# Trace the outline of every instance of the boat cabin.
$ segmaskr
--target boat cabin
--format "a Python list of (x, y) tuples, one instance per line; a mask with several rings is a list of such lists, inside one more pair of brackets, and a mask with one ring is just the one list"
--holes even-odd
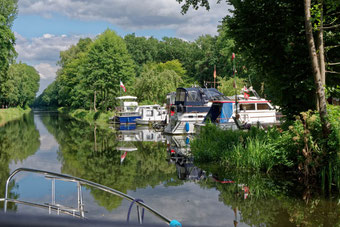
[[(239, 120), (244, 123), (253, 124), (259, 123), (272, 124), (276, 123), (276, 111), (272, 105), (268, 101), (264, 99), (257, 99), (253, 99), (243, 100), (237, 101), (237, 113), (239, 116)], [(236, 101), (231, 99), (226, 100), (214, 101), (208, 113), (205, 118), (204, 122), (211, 121), (209, 122), (220, 124), (234, 122), (234, 117), (236, 117)]]
[(191, 88), (177, 88), (176, 93), (175, 105), (177, 106), (177, 111), (182, 112), (208, 112), (210, 106), (208, 106), (208, 102), (214, 100), (218, 100), (225, 96), (224, 95), (214, 88), (207, 88), (193, 87)]
[(118, 112), (136, 112), (136, 110), (138, 106), (138, 102), (136, 101), (137, 97), (131, 96), (123, 96), (115, 98), (120, 101), (120, 106), (116, 108)]

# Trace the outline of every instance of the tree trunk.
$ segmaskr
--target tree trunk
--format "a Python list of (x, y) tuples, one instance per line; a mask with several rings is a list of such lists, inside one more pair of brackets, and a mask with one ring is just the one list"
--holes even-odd
[(314, 39), (312, 31), (311, 15), (310, 11), (311, 7), (311, 0), (304, 0), (305, 14), (305, 21), (306, 39), (308, 44), (309, 54), (311, 59), (311, 63), (314, 77), (314, 80), (316, 88), (316, 92), (319, 102), (320, 106), (319, 107), (319, 112), (323, 130), (323, 133), (325, 138), (329, 135), (330, 131), (330, 125), (327, 119), (327, 109), (326, 104), (325, 91), (322, 83), (321, 76), (320, 67), (316, 51)]
[(94, 111), (97, 112), (96, 105), (96, 89), (94, 92)]
[(324, 86), (326, 85), (325, 64), (324, 45), (324, 39), (323, 34), (324, 36), (323, 21), (323, 0), (321, 0), (320, 3), (320, 27), (318, 35), (318, 42), (319, 60), (320, 67), (321, 79), (322, 85)]

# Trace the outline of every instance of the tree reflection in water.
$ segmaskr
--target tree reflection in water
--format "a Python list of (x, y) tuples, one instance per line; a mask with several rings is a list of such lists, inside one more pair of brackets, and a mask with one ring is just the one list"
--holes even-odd
[[(38, 149), (40, 145), (39, 132), (36, 128), (34, 121), (33, 114), (25, 114), (21, 119), (9, 122), (0, 128), (0, 194), (2, 198), (5, 194), (6, 181), (10, 174), (9, 164), (13, 161), (16, 162), (25, 160), (28, 157), (34, 154)], [(11, 181), (10, 186), (10, 198), (17, 198), (20, 196), (12, 191), (13, 187), (17, 187), (15, 181)], [(16, 210), (17, 206), (12, 203), (8, 203), (8, 210)], [(0, 208), (3, 208), (4, 203), (0, 203)]]
[(199, 182), (202, 187), (215, 188), (220, 191), (219, 198), (224, 204), (233, 208), (235, 212), (239, 212), (241, 216), (239, 221), (250, 225), (261, 226), (335, 226), (340, 225), (340, 210), (339, 197), (337, 192), (332, 195), (323, 193), (320, 187), (306, 186), (296, 181), (281, 177), (274, 177), (252, 172), (241, 172), (236, 170), (224, 169), (221, 173), (221, 167), (211, 167), (202, 167), (208, 169), (210, 173), (215, 173), (215, 176)]
[[(68, 174), (89, 180), (115, 189), (125, 193), (129, 190), (135, 190), (139, 188), (154, 187), (162, 183), (166, 186), (173, 185), (181, 181), (176, 180), (176, 171), (173, 166), (164, 161), (166, 158), (166, 147), (164, 143), (160, 142), (131, 142), (137, 151), (128, 153), (124, 161), (121, 164), (121, 158), (122, 152), (116, 148), (121, 146), (121, 142), (116, 140), (117, 134), (111, 129), (104, 129), (79, 122), (67, 120), (63, 117), (53, 118), (44, 117), (43, 122), (51, 134), (53, 134), (60, 145), (59, 156), (62, 166), (62, 172)], [(110, 196), (106, 193), (98, 190), (91, 189), (91, 193), (99, 205), (104, 207), (110, 211), (120, 206), (122, 199), (116, 196)]]

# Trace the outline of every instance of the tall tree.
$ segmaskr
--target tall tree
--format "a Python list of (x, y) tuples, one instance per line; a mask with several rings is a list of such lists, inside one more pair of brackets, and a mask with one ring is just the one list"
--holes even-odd
[(17, 0), (0, 0), (0, 103), (7, 104), (4, 95), (5, 89), (3, 85), (7, 80), (7, 71), (10, 63), (12, 63), (16, 55), (14, 47), (15, 43), (15, 38), (13, 33), (11, 29), (12, 24), (17, 14)]
[(109, 105), (108, 100), (112, 101), (119, 93), (119, 85), (121, 80), (127, 85), (135, 75), (135, 66), (132, 59), (127, 50), (124, 40), (113, 31), (108, 29), (105, 32), (98, 36), (91, 46), (87, 58), (87, 63), (85, 71), (87, 76), (86, 81), (93, 92), (94, 108), (96, 111), (97, 101), (102, 109), (104, 109)]
[(40, 77), (37, 71), (33, 67), (26, 64), (19, 62), (21, 63), (10, 65), (7, 75), (7, 80), (1, 85), (4, 89), (2, 94), (4, 98), (9, 106), (18, 106), (25, 107), (32, 104), (34, 100), (35, 96), (38, 91), (39, 87), (39, 83)]
[(173, 60), (165, 63), (160, 63), (158, 64), (152, 63), (144, 65), (141, 75), (136, 79), (134, 89), (134, 93), (139, 99), (139, 101), (149, 103), (164, 103), (167, 93), (169, 93), (176, 90), (177, 87), (185, 86), (186, 71), (182, 68), (182, 64), (177, 60)]
[[(315, 42), (314, 43), (313, 29), (311, 19), (311, 0), (304, 0), (305, 24), (306, 37), (308, 45), (309, 53), (311, 61), (312, 69), (313, 69), (314, 81), (316, 86), (318, 105), (319, 109), (320, 117), (322, 124), (324, 135), (326, 138), (330, 132), (330, 125), (327, 119), (327, 110), (325, 92), (324, 83), (323, 83), (325, 75), (324, 74), (324, 60), (319, 54), (319, 60), (318, 57)], [(321, 44), (320, 48), (322, 48), (323, 53), (323, 45)], [(323, 41), (321, 38), (320, 42), (322, 43)], [(323, 75), (320, 73), (323, 72)]]

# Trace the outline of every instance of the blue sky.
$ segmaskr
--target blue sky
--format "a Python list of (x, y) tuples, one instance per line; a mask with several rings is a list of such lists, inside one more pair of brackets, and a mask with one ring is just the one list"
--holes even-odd
[(38, 94), (40, 94), (55, 78), (58, 67), (56, 64), (59, 57), (59, 52), (67, 49), (72, 45), (76, 44), (79, 38), (89, 37), (94, 38), (108, 28), (114, 30), (122, 37), (128, 34), (134, 33), (138, 36), (154, 37), (160, 39), (165, 36), (182, 38), (189, 41), (193, 41), (201, 35), (209, 34), (212, 35), (217, 35), (217, 26), (222, 19), (228, 12), (229, 7), (225, 2), (218, 5), (212, 3), (210, 12), (204, 9), (194, 10), (191, 9), (186, 15), (182, 15), (180, 5), (174, 0), (81, 0), (19, 0), (19, 11), (17, 19), (14, 22), (12, 29), (15, 33), (16, 37), (16, 49), (18, 53), (18, 60), (35, 67), (41, 76), (40, 87)]

